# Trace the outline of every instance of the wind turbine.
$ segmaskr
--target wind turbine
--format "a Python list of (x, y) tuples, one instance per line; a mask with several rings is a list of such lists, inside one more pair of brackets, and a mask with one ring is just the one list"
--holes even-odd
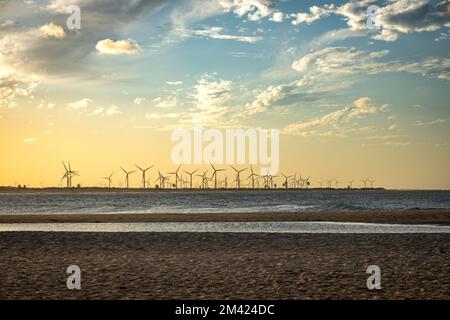
[(349, 185), (349, 188), (352, 189), (353, 187), (353, 180), (349, 180), (351, 181), (348, 181)]
[(241, 188), (240, 185), (240, 173), (248, 169), (246, 168), (239, 170), (238, 170), (232, 166), (231, 166), (234, 171), (235, 169), (236, 173), (236, 186), (239, 190)]
[(364, 188), (368, 187), (367, 186), (367, 179), (366, 180), (362, 180), (360, 181), (364, 184)]
[(124, 169), (121, 166), (122, 171), (126, 174), (125, 182), (126, 186), (126, 188), (129, 188), (129, 175), (135, 172), (136, 170), (128, 172)]
[(274, 183), (274, 178), (276, 178), (279, 176), (274, 176), (270, 175), (270, 187), (272, 188), (276, 187), (275, 188), (277, 187), (276, 183)]
[(327, 184), (329, 189), (331, 189), (332, 184), (333, 180), (326, 180)]
[(310, 176), (309, 176), (305, 179), (304, 180), (306, 187), (307, 189), (309, 187), (311, 183), (310, 184), (309, 178), (310, 180)]
[(175, 189), (178, 189), (178, 182), (180, 178), (179, 177), (178, 173), (181, 166), (181, 163), (175, 172), (168, 172), (168, 174), (174, 174), (175, 176)]
[(371, 189), (373, 189), (373, 185), (375, 181), (376, 180), (368, 180), (371, 186)]
[(340, 181), (339, 181), (336, 179), (334, 179), (335, 184), (335, 188), (338, 189), (338, 188)]
[(284, 185), (287, 190), (288, 187), (288, 179), (292, 177), (293, 176), (286, 176), (286, 175), (282, 173), (282, 175), (285, 179)]
[(108, 188), (111, 188), (112, 181), (111, 177), (112, 178), (113, 173), (110, 173), (112, 174), (108, 177), (103, 177), (104, 180), (108, 180)]
[(253, 169), (251, 165), (250, 168), (251, 173), (247, 179), (247, 180), (251, 178), (251, 183), (252, 189), (255, 189), (255, 176), (258, 177), (258, 175), (253, 172)]
[(74, 175), (79, 176), (78, 172), (76, 171), (71, 170), (71, 166), (69, 161), (67, 167), (63, 160), (62, 162), (65, 169), (65, 173), (62, 178), (61, 181), (65, 179), (66, 179), (67, 184), (67, 188), (71, 188), (72, 186), (72, 178)]
[(146, 180), (145, 175), (146, 177), (146, 171), (147, 171), (153, 167), (153, 166), (148, 167), (145, 169), (144, 169), (139, 166), (135, 164), (136, 167), (141, 171), (142, 171), (142, 180), (144, 190), (146, 187)]
[(200, 177), (202, 178), (201, 183), (201, 188), (204, 189), (208, 188), (208, 179), (206, 175), (206, 174), (208, 171), (209, 170), (205, 170), (203, 174), (197, 174), (196, 176)]
[(212, 164), (211, 162), (210, 164), (213, 169), (213, 173), (211, 177), (211, 180), (214, 176), (214, 184), (216, 190), (217, 188), (217, 172), (224, 171), (226, 170), (224, 169), (216, 169)]

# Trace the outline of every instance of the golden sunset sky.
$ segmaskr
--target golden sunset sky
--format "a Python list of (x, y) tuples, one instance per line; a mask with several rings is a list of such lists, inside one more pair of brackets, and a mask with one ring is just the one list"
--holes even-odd
[[(0, 1), (0, 185), (58, 186), (64, 173), (62, 161), (69, 161), (81, 176), (74, 178), (74, 184), (97, 187), (112, 171), (114, 186), (125, 180), (120, 166), (133, 171), (135, 164), (156, 167), (149, 171), (152, 184), (157, 178), (157, 171), (170, 172), (178, 166), (171, 161), (171, 133), (178, 128), (192, 129), (192, 123), (201, 122), (205, 128), (264, 128), (280, 130), (280, 174), (311, 176), (312, 187), (326, 179), (338, 179), (341, 187), (354, 179), (354, 186), (361, 186), (360, 179), (376, 179), (375, 186), (405, 189), (450, 189), (450, 57), (450, 12), (448, 2), (427, 0), (409, 1), (277, 1), (273, 0), (145, 1), (98, 1), (88, 0)], [(67, 28), (68, 7), (74, 4), (81, 8), (81, 30), (75, 31)], [(372, 4), (379, 6), (378, 29), (367, 28), (367, 7)], [(132, 186), (140, 186), (140, 175), (133, 174), (130, 181)], [(208, 163), (202, 166), (184, 165), (183, 170), (207, 169)], [(218, 165), (232, 179), (234, 173), (228, 165)]]

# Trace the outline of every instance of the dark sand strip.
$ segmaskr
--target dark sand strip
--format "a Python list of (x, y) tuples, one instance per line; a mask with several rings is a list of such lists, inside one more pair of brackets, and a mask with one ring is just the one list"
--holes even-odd
[(316, 212), (282, 213), (200, 213), (178, 214), (143, 214), (139, 213), (133, 214), (44, 214), (4, 214), (0, 215), (0, 223), (31, 223), (96, 222), (242, 222), (265, 221), (324, 221), (347, 222), (385, 223), (402, 224), (431, 224), (450, 225), (450, 210), (413, 210), (411, 211), (380, 211), (338, 212)]
[[(233, 299), (450, 299), (450, 234), (388, 234), (382, 235), (362, 234), (273, 234), (123, 233), (117, 234), (12, 232), (0, 234), (0, 299)], [(380, 265), (382, 273), (382, 291), (369, 291), (366, 287), (366, 267), (373, 264)], [(78, 291), (67, 290), (65, 268), (72, 264), (80, 265), (82, 272), (82, 289)]]

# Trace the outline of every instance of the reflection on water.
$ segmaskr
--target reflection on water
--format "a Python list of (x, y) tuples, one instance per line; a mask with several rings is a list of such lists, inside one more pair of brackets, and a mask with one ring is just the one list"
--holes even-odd
[(424, 225), (375, 224), (363, 223), (316, 222), (170, 222), (166, 223), (159, 222), (155, 223), (26, 223), (0, 224), (0, 232), (23, 231), (66, 232), (220, 232), (243, 233), (450, 233), (450, 226)]

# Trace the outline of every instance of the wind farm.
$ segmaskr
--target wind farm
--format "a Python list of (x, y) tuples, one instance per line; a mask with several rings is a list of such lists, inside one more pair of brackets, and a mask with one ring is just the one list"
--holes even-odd
[[(44, 186), (42, 182), (38, 186), (34, 187), (27, 183), (4, 186), (0, 188), (41, 189), (61, 188), (66, 189), (89, 189), (140, 190), (228, 190), (281, 190), (285, 189), (294, 190), (317, 190), (321, 189), (334, 190), (360, 190), (385, 189), (375, 185), (375, 180), (368, 178), (360, 179), (360, 186), (354, 186), (354, 180), (347, 180), (347, 184), (342, 185), (337, 178), (319, 180), (311, 183), (311, 177), (302, 178), (301, 174), (287, 175), (281, 172), (281, 176), (273, 175), (268, 172), (264, 175), (259, 175), (255, 173), (253, 165), (239, 169), (232, 165), (228, 168), (210, 164), (212, 174), (208, 176), (209, 169), (204, 170), (202, 174), (197, 173), (201, 171), (200, 167), (189, 171), (181, 164), (173, 171), (166, 172), (152, 165), (144, 168), (135, 164), (136, 170), (127, 171), (122, 165), (118, 168), (124, 173), (124, 180), (114, 184), (112, 179), (113, 171), (110, 175), (102, 177), (98, 185), (84, 185), (80, 183), (73, 184), (73, 177), (81, 179), (83, 173), (72, 169), (70, 161), (63, 162), (63, 177), (53, 185)], [(240, 175), (249, 169), (250, 173), (244, 180)], [(132, 181), (133, 174), (141, 171), (141, 176)], [(230, 176), (233, 183), (229, 186), (228, 181)], [(185, 173), (188, 177), (184, 179), (181, 173)]]
[[(72, 169), (70, 161), (62, 161), (63, 167), (63, 176), (59, 181), (55, 180), (55, 184), (45, 186), (42, 182), (37, 186), (33, 186), (29, 183), (15, 183), (8, 186), (0, 186), (3, 189), (13, 188), (18, 189), (95, 189), (134, 190), (208, 190), (308, 190), (379, 190), (385, 188), (375, 185), (375, 179), (365, 178), (361, 180), (358, 186), (354, 185), (354, 180), (345, 180), (348, 184), (342, 184), (336, 178), (313, 181), (310, 176), (303, 178), (301, 174), (296, 174), (287, 175), (281, 172), (281, 176), (273, 175), (268, 172), (264, 175), (259, 175), (255, 173), (253, 165), (239, 169), (232, 165), (221, 167), (210, 163), (210, 170), (206, 169), (200, 175), (201, 167), (195, 168), (189, 171), (181, 164), (173, 171), (169, 171), (164, 174), (163, 170), (152, 165), (145, 168), (135, 164), (136, 170), (127, 171), (123, 166), (118, 167), (124, 173), (124, 180), (114, 184), (112, 179), (113, 171), (110, 175), (102, 177), (100, 182), (96, 185), (83, 185), (81, 182), (74, 184), (72, 179), (77, 178), (81, 180), (83, 173)], [(243, 180), (241, 174), (248, 170), (250, 174)], [(140, 171), (141, 175), (132, 180), (133, 174)], [(185, 173), (187, 178), (183, 177), (181, 173)], [(232, 185), (228, 183), (231, 176)], [(209, 170), (213, 173), (208, 176)]]

